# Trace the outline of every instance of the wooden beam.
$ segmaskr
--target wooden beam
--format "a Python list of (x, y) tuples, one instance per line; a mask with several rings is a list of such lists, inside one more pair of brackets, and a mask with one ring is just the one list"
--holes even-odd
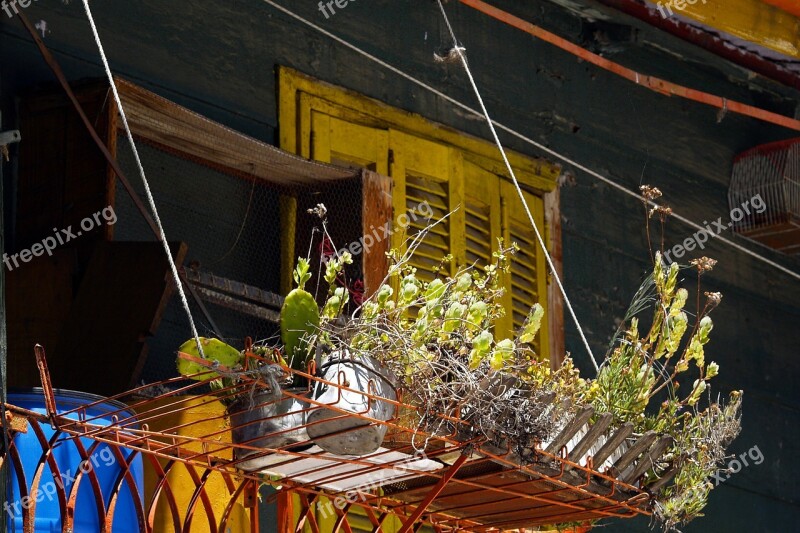
[(364, 278), (364, 296), (369, 297), (377, 290), (388, 272), (388, 259), (386, 255), (392, 243), (390, 238), (383, 238), (383, 232), (379, 229), (386, 224), (391, 224), (393, 219), (392, 188), (392, 180), (377, 173), (365, 170), (362, 174), (362, 233), (365, 239), (369, 236), (373, 243), (370, 247), (364, 246), (362, 269)]
[(283, 186), (321, 183), (356, 177), (358, 172), (303, 159), (259, 140), (244, 135), (157, 95), (125, 80), (115, 78), (122, 102), (133, 134), (161, 148), (227, 173), (261, 180)]
[[(565, 347), (564, 312), (564, 302), (563, 297), (557, 285), (554, 281), (552, 272), (548, 272), (547, 285), (547, 300), (549, 355), (551, 369), (556, 370), (561, 367), (566, 354)], [(563, 280), (563, 262), (562, 239), (560, 205), (560, 190), (558, 186), (544, 195), (544, 209), (546, 236), (546, 242), (557, 275)]]

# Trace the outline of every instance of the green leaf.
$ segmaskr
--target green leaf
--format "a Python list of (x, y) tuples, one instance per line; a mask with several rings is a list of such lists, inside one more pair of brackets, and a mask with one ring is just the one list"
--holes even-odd
[(296, 268), (293, 273), (293, 278), (296, 285), (298, 289), (303, 289), (305, 285), (311, 277), (311, 275), (309, 271), (310, 267), (309, 261), (304, 258), (298, 258), (297, 264)]
[(384, 307), (393, 294), (393, 289), (388, 285), (382, 285), (379, 290), (376, 297), (378, 304), (382, 307)]
[(468, 273), (463, 273), (458, 277), (455, 288), (455, 292), (465, 292), (471, 288), (472, 282), (472, 276)]
[(402, 280), (401, 285), (399, 299), (399, 304), (404, 306), (413, 302), (419, 292), (419, 283), (414, 274), (410, 274)]
[(688, 318), (684, 312), (679, 312), (678, 314), (668, 319), (667, 322), (669, 329), (668, 337), (665, 343), (665, 348), (669, 356), (672, 356), (678, 349), (688, 326)]
[(689, 293), (685, 288), (679, 288), (674, 299), (671, 305), (669, 315), (672, 317), (676, 316), (681, 313), (687, 301)]
[(445, 292), (447, 287), (442, 280), (437, 278), (432, 281), (428, 284), (426, 288), (424, 297), (427, 302), (431, 302), (437, 300), (443, 296)]
[(344, 309), (349, 300), (349, 291), (344, 287), (337, 287), (332, 294), (327, 300), (323, 309), (322, 316), (328, 319), (333, 319), (339, 316)]
[(706, 390), (707, 386), (706, 382), (702, 380), (695, 380), (693, 387), (692, 393), (687, 400), (687, 404), (691, 406), (695, 405), (699, 400), (702, 393)]
[(475, 328), (482, 327), (483, 323), (488, 317), (488, 305), (483, 301), (475, 301), (470, 306), (467, 315), (468, 326)]
[(533, 343), (541, 325), (541, 321), (544, 315), (544, 308), (537, 302), (531, 309), (519, 337), (519, 342), (528, 344)]
[(320, 322), (320, 315), (318, 306), (312, 295), (303, 289), (297, 288), (290, 292), (285, 298), (280, 317), (281, 337), (284, 344), (286, 356), (294, 370), (304, 370), (308, 351), (308, 340), (318, 329)]
[(491, 357), (490, 363), (492, 370), (499, 371), (509, 364), (513, 363), (515, 354), (513, 341), (510, 339), (504, 339), (497, 343)]
[(451, 332), (457, 330), (462, 323), (467, 311), (467, 306), (458, 302), (453, 302), (448, 308), (445, 314), (445, 319), (442, 328), (445, 332)]
[(479, 367), (481, 363), (490, 352), (493, 339), (493, 336), (491, 332), (485, 330), (475, 337), (473, 339), (473, 345), (470, 355), (469, 367), (473, 370)]
[[(204, 359), (210, 363), (215, 361), (224, 366), (229, 368), (233, 368), (241, 364), (242, 358), (242, 354), (234, 348), (215, 338), (207, 338), (201, 337), (200, 342), (203, 349)], [(188, 376), (207, 370), (207, 368), (191, 361), (187, 361), (179, 357), (176, 360), (177, 370), (181, 375)], [(179, 347), (177, 351), (199, 358), (203, 358), (198, 350), (196, 340), (193, 338), (188, 340)], [(191, 379), (202, 381), (219, 375), (217, 373), (209, 370), (197, 376), (193, 376)]]

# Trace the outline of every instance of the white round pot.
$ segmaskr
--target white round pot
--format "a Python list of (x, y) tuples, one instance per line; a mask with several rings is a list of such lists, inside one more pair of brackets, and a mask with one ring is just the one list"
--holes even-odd
[(397, 397), (394, 385), (396, 381), (389, 371), (372, 358), (350, 358), (349, 354), (333, 353), (329, 361), (320, 366), (319, 375), (325, 380), (360, 392), (354, 392), (316, 381), (312, 396), (316, 401), (341, 410), (346, 413), (322, 406), (310, 412), (306, 418), (308, 436), (321, 448), (336, 455), (365, 455), (375, 452), (382, 443), (388, 427), (356, 416), (347, 416), (346, 412), (361, 415), (380, 421), (389, 421), (394, 415), (396, 405), (376, 398), (370, 398), (367, 394), (396, 401)]

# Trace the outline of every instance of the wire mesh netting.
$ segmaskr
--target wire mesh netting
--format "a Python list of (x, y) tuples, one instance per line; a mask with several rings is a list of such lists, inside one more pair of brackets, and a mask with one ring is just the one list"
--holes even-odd
[[(281, 252), (285, 246), (294, 246), (296, 256), (310, 256), (315, 277), (307, 288), (322, 298), (328, 287), (319, 287), (321, 255), (328, 255), (358, 238), (361, 225), (361, 185), (357, 178), (315, 187), (295, 187), (288, 192), (266, 182), (228, 174), (141, 142), (137, 145), (168, 241), (186, 243), (187, 251), (184, 267), (189, 304), (200, 335), (219, 338), (241, 349), (247, 336), (266, 344), (277, 338), (281, 295), (281, 269), (293, 267), (282, 264)], [(190, 336), (188, 318), (175, 292), (167, 304), (155, 335), (147, 340), (148, 357), (138, 380), (149, 383), (176, 376), (175, 350)], [(118, 220), (114, 228), (114, 241), (155, 241), (155, 236), (126, 191), (118, 186), (115, 197)], [(144, 198), (144, 187), (138, 178), (132, 151), (125, 136), (118, 138), (118, 158), (123, 171), (129, 176), (140, 196)], [(293, 195), (297, 202), (296, 234), (289, 235), (281, 208), (281, 193)], [(345, 271), (352, 294), (363, 291), (361, 264), (357, 261)], [(320, 219), (307, 211), (321, 202), (328, 207), (328, 238), (320, 230)]]

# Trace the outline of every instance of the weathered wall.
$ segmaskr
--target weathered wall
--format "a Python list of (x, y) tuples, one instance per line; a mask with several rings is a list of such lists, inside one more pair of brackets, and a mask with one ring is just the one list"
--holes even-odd
[[(633, 189), (643, 182), (659, 186), (675, 210), (699, 222), (728, 216), (726, 194), (733, 155), (754, 145), (791, 136), (791, 132), (732, 115), (717, 123), (715, 109), (649, 92), (452, 2), (447, 5), (490, 109), (497, 120)], [(182, 104), (251, 135), (272, 142), (277, 135), (275, 65), (286, 65), (486, 138), (485, 124), (257, 0), (173, 2), (143, 0), (136, 2), (93, 2), (93, 10), (115, 72)], [(721, 263), (706, 279), (706, 289), (725, 292), (723, 304), (715, 313), (717, 326), (709, 353), (723, 368), (717, 386), (723, 390), (745, 389), (744, 431), (732, 448), (741, 453), (757, 445), (766, 459), (763, 464), (744, 469), (713, 493), (706, 517), (685, 531), (791, 531), (800, 519), (800, 467), (794, 459), (800, 437), (800, 401), (794, 383), (800, 372), (800, 283), (720, 243), (710, 243), (706, 252)], [(562, 191), (565, 282), (596, 353), (601, 353), (647, 266), (641, 204), (578, 172)], [(797, 93), (758, 78), (670, 37), (645, 29), (596, 28), (543, 0), (494, 3), (641, 71), (789, 115), (796, 113)], [(470, 105), (475, 101), (458, 66), (435, 64), (431, 56), (449, 44), (434, 2), (383, 0), (354, 2), (326, 21), (313, 0), (284, 2), (306, 18)], [(30, 19), (47, 21), (47, 40), (71, 78), (101, 75), (97, 53), (79, 1), (66, 6), (51, 0), (27, 9)], [(12, 98), (28, 85), (53, 79), (19, 24), (0, 15), (4, 115), (11, 120)], [(567, 325), (567, 347), (589, 369), (573, 326)], [(693, 232), (675, 221), (668, 230), (668, 241), (683, 240)], [(647, 520), (612, 524), (612, 531), (644, 530)], [(543, 155), (515, 138), (503, 137), (510, 147), (536, 155)], [(635, 43), (612, 44), (603, 35), (633, 34)], [(798, 262), (758, 248), (759, 252), (799, 270)]]

